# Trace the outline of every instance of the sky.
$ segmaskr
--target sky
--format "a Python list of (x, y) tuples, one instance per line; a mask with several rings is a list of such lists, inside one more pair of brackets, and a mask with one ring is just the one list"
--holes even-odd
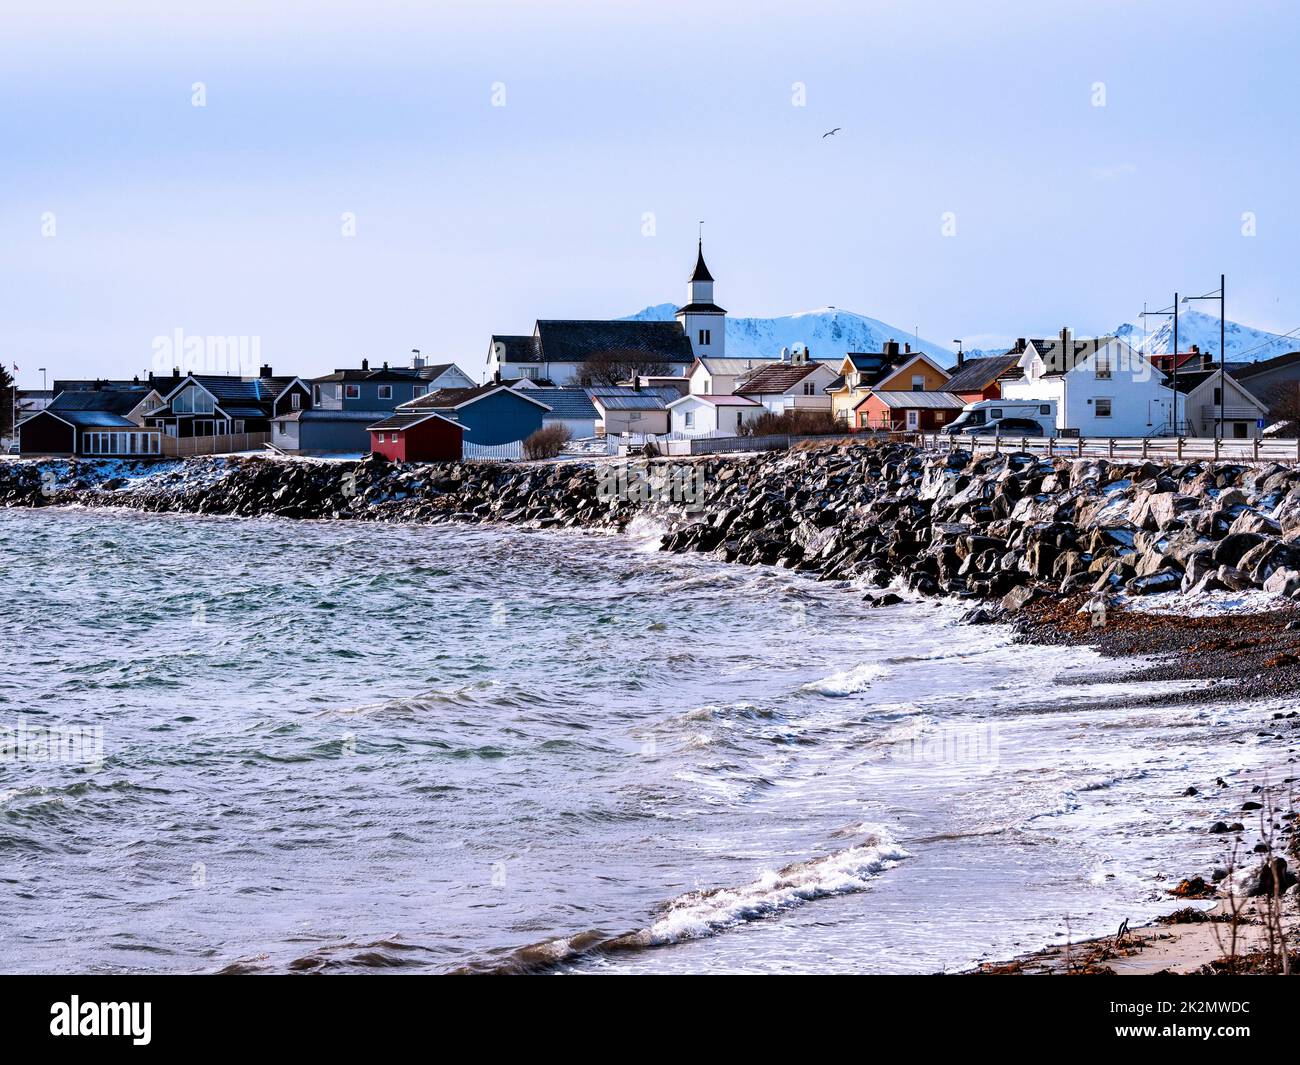
[(1103, 332), (1182, 293), (1210, 292), (1228, 274), (1228, 318), (1277, 333), (1300, 327), (1295, 101), (1300, 98), (1300, 14), (1286, 2), (882, 2), (720, 3), (486, 0), (425, 4), (379, 0), (297, 3), (4, 0), (0, 24), (0, 357), (29, 388), (42, 377), (123, 376), (164, 368), (181, 339), (237, 338), (279, 372), (310, 376), (368, 359), (405, 365), (413, 348), (482, 376), (491, 333), (529, 333), (536, 318), (616, 318), (664, 301), (683, 301), (700, 220), (718, 301), (734, 315), (775, 316), (831, 305), (978, 349), (1026, 335)]

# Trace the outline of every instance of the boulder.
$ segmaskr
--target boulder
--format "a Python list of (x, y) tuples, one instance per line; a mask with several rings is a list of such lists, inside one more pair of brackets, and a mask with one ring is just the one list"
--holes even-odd
[(1021, 585), (1006, 593), (1001, 601), (1002, 608), (1008, 612), (1017, 612), (1046, 593), (1034, 585)]
[(1176, 591), (1181, 587), (1182, 579), (1182, 572), (1170, 569), (1130, 579), (1124, 586), (1126, 591), (1132, 595), (1144, 595), (1157, 594), (1172, 591)]

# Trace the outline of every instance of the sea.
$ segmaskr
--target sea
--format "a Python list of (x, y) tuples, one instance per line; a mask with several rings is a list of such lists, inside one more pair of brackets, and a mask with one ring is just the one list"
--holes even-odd
[(11, 973), (517, 972), (522, 973), (945, 973), (1140, 922), (1170, 908), (1169, 887), (1221, 860), (1222, 840), (1205, 829), (1240, 806), (1240, 791), (1214, 785), (1261, 772), (1279, 754), (1258, 735), (1277, 706), (1177, 699), (1188, 683), (1139, 679), (1144, 660), (1108, 661), (1089, 649), (1025, 645), (1004, 625), (962, 625), (960, 605), (928, 601), (872, 609), (862, 589), (786, 571), (659, 552), (660, 529), (639, 520), (627, 534), (225, 518), (52, 508), (0, 512), (0, 970)]

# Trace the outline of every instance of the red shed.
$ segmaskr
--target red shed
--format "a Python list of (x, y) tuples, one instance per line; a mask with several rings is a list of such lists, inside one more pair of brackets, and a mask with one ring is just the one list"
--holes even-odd
[(393, 461), (410, 462), (459, 461), (463, 453), (463, 434), (468, 430), (460, 423), (435, 412), (396, 412), (379, 422), (369, 426), (372, 451)]

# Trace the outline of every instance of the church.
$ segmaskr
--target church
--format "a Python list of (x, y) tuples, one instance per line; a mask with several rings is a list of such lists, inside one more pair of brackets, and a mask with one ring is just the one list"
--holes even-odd
[(584, 364), (594, 358), (611, 357), (662, 364), (669, 374), (685, 375), (696, 357), (724, 357), (725, 349), (726, 311), (714, 302), (714, 281), (703, 258), (702, 238), (697, 247), (697, 262), (688, 282), (686, 303), (676, 311), (675, 321), (609, 320), (537, 320), (532, 335), (492, 335), (487, 362), (489, 380), (548, 380), (557, 385), (577, 384)]

